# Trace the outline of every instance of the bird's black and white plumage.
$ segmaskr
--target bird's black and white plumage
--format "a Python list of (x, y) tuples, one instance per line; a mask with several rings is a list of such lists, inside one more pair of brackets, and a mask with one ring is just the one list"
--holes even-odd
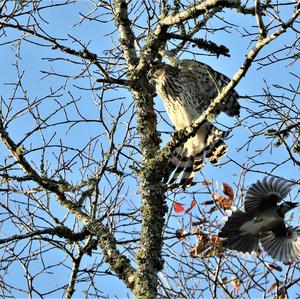
[[(163, 101), (167, 113), (176, 129), (180, 130), (188, 126), (205, 111), (224, 86), (227, 85), (230, 79), (207, 65), (193, 60), (182, 60), (177, 62), (176, 66), (172, 66), (167, 64), (161, 64), (154, 67), (149, 72), (148, 77), (155, 85), (157, 93)], [(171, 185), (181, 174), (181, 180), (178, 185), (189, 185), (193, 179), (194, 173), (203, 167), (205, 158), (215, 165), (226, 152), (227, 147), (223, 140), (229, 134), (218, 129), (208, 121), (205, 121), (194, 136), (190, 138), (182, 145), (176, 149), (167, 168), (165, 177)], [(239, 115), (240, 106), (237, 100), (239, 96), (236, 91), (232, 90), (221, 103), (217, 105), (214, 112), (216, 115), (222, 111), (231, 116)]]
[(244, 212), (240, 210), (233, 212), (219, 234), (220, 237), (225, 238), (223, 242), (223, 246), (232, 250), (251, 253), (258, 250), (259, 243), (266, 253), (274, 259), (282, 261), (285, 263), (292, 263), (298, 260), (300, 253), (300, 229), (285, 226), (284, 218), (286, 213), (298, 205), (292, 202), (284, 202), (278, 205), (290, 192), (291, 184), (285, 180), (281, 178), (270, 177), (270, 178), (265, 177), (262, 181), (258, 181), (250, 186), (246, 194), (244, 204)]

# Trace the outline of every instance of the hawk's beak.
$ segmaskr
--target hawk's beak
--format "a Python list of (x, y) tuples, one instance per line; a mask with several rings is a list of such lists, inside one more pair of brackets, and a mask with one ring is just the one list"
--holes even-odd
[(152, 78), (153, 74), (154, 68), (151, 68), (148, 72), (147, 74), (147, 78), (150, 79)]
[(153, 71), (154, 69), (153, 68), (149, 70), (147, 74), (147, 78), (150, 84), (155, 85), (155, 79), (153, 77)]

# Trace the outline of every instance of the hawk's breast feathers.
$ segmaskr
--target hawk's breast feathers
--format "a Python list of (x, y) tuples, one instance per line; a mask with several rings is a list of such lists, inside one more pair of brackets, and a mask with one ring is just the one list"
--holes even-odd
[[(176, 130), (180, 130), (188, 126), (206, 110), (212, 101), (219, 93), (224, 86), (230, 81), (227, 77), (211, 68), (207, 65), (193, 60), (182, 60), (175, 66), (164, 64), (156, 66), (150, 70), (150, 77), (155, 83), (157, 93), (163, 101), (166, 110)], [(212, 163), (217, 163), (221, 156), (226, 153), (227, 147), (223, 140), (227, 133), (220, 130), (213, 126), (210, 122), (206, 121), (198, 130), (195, 136), (188, 139), (186, 143), (176, 149), (174, 154), (167, 168), (166, 178), (170, 183), (174, 183), (182, 172), (180, 185), (188, 185), (193, 181), (194, 172), (199, 170), (204, 165), (205, 157)], [(233, 89), (215, 109), (215, 115), (222, 111), (231, 116), (239, 115), (240, 106), (237, 100), (239, 95)]]

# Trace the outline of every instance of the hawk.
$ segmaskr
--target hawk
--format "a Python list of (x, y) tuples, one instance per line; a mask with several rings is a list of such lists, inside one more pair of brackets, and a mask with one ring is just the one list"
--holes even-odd
[[(188, 126), (204, 112), (223, 87), (227, 85), (230, 79), (224, 75), (216, 71), (204, 63), (192, 60), (181, 60), (174, 66), (166, 64), (160, 64), (152, 68), (149, 72), (148, 77), (155, 86), (157, 93), (161, 98), (164, 104), (166, 111), (176, 130), (180, 130)], [(195, 172), (199, 170), (204, 166), (205, 158), (209, 160), (211, 164), (216, 164), (219, 160), (227, 151), (227, 147), (223, 140), (229, 133), (217, 129), (210, 121), (205, 121), (198, 130), (194, 136), (190, 138), (182, 145), (176, 148), (168, 164), (165, 176), (165, 182), (169, 182), (170, 185), (174, 183), (181, 174), (181, 178), (179, 185), (184, 187), (192, 183)], [(215, 109), (214, 113), (216, 115), (223, 111), (230, 116), (238, 116), (240, 108), (238, 101), (238, 93), (233, 89)]]

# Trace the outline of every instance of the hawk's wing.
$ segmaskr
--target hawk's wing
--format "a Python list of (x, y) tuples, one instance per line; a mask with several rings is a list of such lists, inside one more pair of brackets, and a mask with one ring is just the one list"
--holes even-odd
[[(230, 81), (228, 77), (217, 71), (213, 69), (209, 66), (203, 63), (193, 60), (182, 60), (178, 62), (178, 68), (180, 69), (181, 73), (193, 79), (189, 81), (191, 85), (194, 85), (195, 91), (199, 93), (199, 97), (202, 101), (207, 99), (207, 105), (204, 109), (208, 107), (210, 103), (219, 93)], [(238, 102), (239, 94), (233, 89), (217, 107), (216, 114), (220, 113), (222, 111), (231, 116), (239, 115), (240, 106)], [(191, 75), (187, 74), (191, 72)]]

